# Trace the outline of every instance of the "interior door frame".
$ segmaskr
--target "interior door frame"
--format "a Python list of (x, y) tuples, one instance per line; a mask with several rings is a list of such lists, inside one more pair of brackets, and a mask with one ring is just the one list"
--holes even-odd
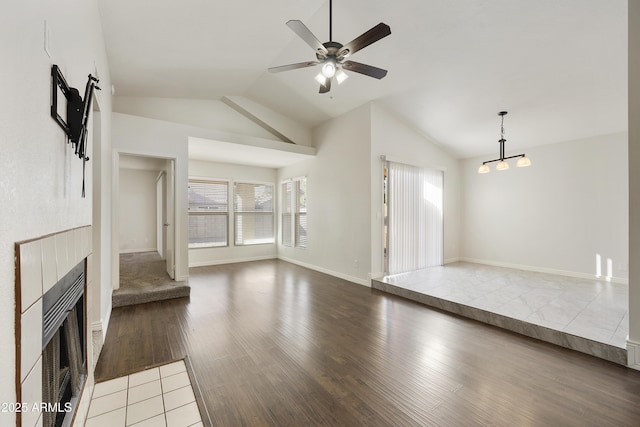
[(175, 277), (176, 254), (175, 243), (179, 237), (175, 235), (178, 233), (177, 227), (173, 226), (176, 213), (175, 188), (175, 170), (176, 158), (158, 156), (137, 152), (113, 150), (112, 197), (111, 214), (112, 225), (111, 246), (112, 290), (119, 289), (119, 278), (120, 268), (119, 264), (120, 250), (120, 240), (119, 236), (120, 228), (119, 218), (120, 200), (120, 156), (134, 156), (151, 158), (165, 160), (170, 167), (166, 167), (171, 171), (170, 175), (172, 184), (166, 187), (171, 190), (171, 197), (168, 201), (167, 208), (172, 226), (167, 231), (167, 242), (173, 245), (170, 255), (165, 252), (165, 258), (167, 262), (167, 272), (171, 271), (170, 275), (173, 280)]
[(166, 230), (164, 226), (165, 221), (166, 199), (165, 195), (166, 177), (166, 172), (161, 170), (156, 179), (156, 231), (157, 237), (156, 248), (162, 260), (165, 260), (166, 248)]
[(175, 214), (176, 207), (175, 200), (175, 159), (166, 159), (165, 187), (163, 213), (163, 225), (164, 247), (166, 263), (166, 270), (170, 277), (175, 280), (175, 256), (176, 252), (175, 243), (176, 239)]

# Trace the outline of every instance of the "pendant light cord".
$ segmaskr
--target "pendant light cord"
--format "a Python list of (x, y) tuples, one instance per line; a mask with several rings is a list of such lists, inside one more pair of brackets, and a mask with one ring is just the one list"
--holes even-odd
[(329, 41), (333, 41), (332, 38), (332, 0), (330, 0), (329, 3), (329, 25)]
[(501, 127), (499, 145), (500, 143), (500, 161), (504, 161), (505, 156), (504, 153), (504, 144), (506, 140), (504, 138), (504, 117), (506, 114), (506, 112), (502, 112), (500, 113), (501, 119)]

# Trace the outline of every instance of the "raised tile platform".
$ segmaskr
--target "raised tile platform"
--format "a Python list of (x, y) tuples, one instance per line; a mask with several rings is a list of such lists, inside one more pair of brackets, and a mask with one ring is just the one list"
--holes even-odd
[(594, 356), (623, 365), (627, 365), (626, 337), (628, 333), (628, 291), (626, 285), (596, 280), (590, 280), (461, 262), (429, 269), (371, 280), (373, 288), (409, 299), (433, 307)]

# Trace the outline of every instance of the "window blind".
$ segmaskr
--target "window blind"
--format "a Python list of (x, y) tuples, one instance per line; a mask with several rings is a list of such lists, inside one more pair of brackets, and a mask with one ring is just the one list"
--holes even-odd
[(189, 239), (188, 248), (228, 246), (228, 182), (224, 181), (189, 180), (188, 187), (188, 205), (189, 219), (188, 223)]
[(282, 184), (282, 196), (281, 219), (282, 245), (290, 247), (292, 246), (292, 217), (293, 210), (292, 206), (293, 196), (293, 181), (288, 181), (283, 183)]
[(274, 243), (273, 190), (273, 184), (262, 184), (235, 182), (234, 187), (235, 245), (246, 245), (270, 243)]
[(189, 180), (188, 205), (189, 212), (228, 212), (228, 182), (224, 181), (204, 181)]
[(295, 211), (295, 247), (307, 247), (307, 182), (306, 177), (295, 179), (295, 204), (296, 202)]

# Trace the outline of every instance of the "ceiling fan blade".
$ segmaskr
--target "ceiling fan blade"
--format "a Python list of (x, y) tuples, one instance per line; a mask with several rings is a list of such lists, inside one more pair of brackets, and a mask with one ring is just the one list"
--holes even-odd
[(326, 84), (324, 85), (320, 85), (319, 93), (326, 93), (330, 91), (331, 87), (331, 83), (332, 79), (326, 79)]
[(344, 45), (337, 54), (337, 57), (345, 57), (354, 53), (391, 34), (391, 31), (389, 26), (383, 23), (380, 23), (350, 42)]
[(272, 73), (276, 73), (280, 72), (285, 71), (301, 68), (311, 67), (319, 64), (321, 62), (315, 61), (307, 61), (309, 62), (304, 62), (272, 67), (267, 70)]
[(329, 52), (327, 50), (323, 45), (307, 27), (299, 20), (290, 20), (285, 24), (290, 28), (311, 47), (317, 52), (319, 52), (325, 55)]
[(377, 79), (381, 79), (386, 76), (387, 70), (379, 68), (365, 64), (352, 61), (344, 61), (341, 66), (346, 70), (366, 75)]

